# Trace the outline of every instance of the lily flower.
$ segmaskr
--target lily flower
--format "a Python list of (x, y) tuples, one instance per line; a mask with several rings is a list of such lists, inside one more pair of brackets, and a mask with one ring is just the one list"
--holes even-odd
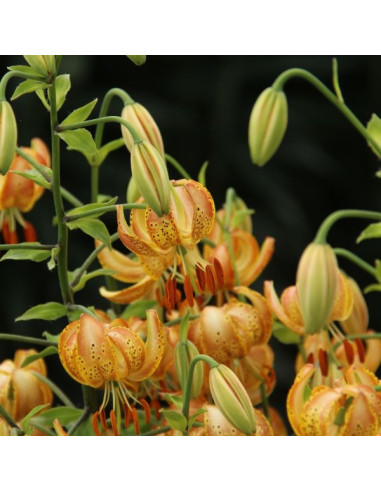
[[(58, 347), (60, 359), (67, 373), (79, 383), (99, 389), (104, 389), (104, 397), (100, 407), (93, 417), (93, 427), (96, 434), (101, 435), (98, 425), (98, 416), (105, 430), (107, 429), (105, 410), (111, 396), (113, 404), (113, 408), (110, 413), (111, 424), (115, 435), (120, 434), (121, 426), (121, 406), (127, 419), (132, 415), (136, 429), (138, 430), (136, 408), (130, 405), (129, 399), (137, 400), (129, 390), (130, 386), (149, 378), (157, 370), (164, 353), (164, 332), (156, 311), (147, 309), (147, 337), (145, 341), (137, 335), (128, 322), (122, 319), (116, 319), (109, 323), (105, 323), (89, 315), (82, 314), (80, 319), (69, 324), (63, 331), (60, 336)], [(147, 405), (146, 401), (141, 401), (145, 409)]]
[[(32, 166), (22, 157), (16, 154), (12, 162), (9, 172), (5, 176), (0, 175), (0, 228), (5, 243), (12, 244), (19, 242), (18, 235), (16, 228), (16, 222), (23, 228), (25, 241), (30, 242), (36, 241), (36, 233), (33, 225), (28, 222), (24, 219), (22, 214), (28, 212), (32, 209), (36, 202), (42, 195), (45, 189), (41, 186), (30, 180), (13, 172), (25, 172), (31, 170)], [(41, 139), (35, 138), (31, 140), (31, 148), (22, 147), (22, 150), (40, 164), (50, 168), (51, 163), (49, 150)]]

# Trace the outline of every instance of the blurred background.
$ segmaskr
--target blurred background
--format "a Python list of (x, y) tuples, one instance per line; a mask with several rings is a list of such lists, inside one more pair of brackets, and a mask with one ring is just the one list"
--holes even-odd
[[(363, 139), (344, 117), (319, 93), (305, 81), (294, 79), (285, 85), (289, 107), (289, 125), (281, 148), (264, 168), (258, 168), (250, 162), (247, 140), (248, 119), (255, 99), (284, 70), (295, 67), (308, 69), (330, 87), (332, 79), (332, 56), (148, 56), (145, 66), (136, 67), (124, 56), (65, 56), (59, 72), (71, 74), (72, 88), (60, 113), (61, 120), (73, 110), (95, 98), (99, 99), (94, 115), (99, 111), (102, 97), (111, 87), (121, 87), (150, 110), (161, 130), (167, 152), (175, 157), (195, 179), (205, 159), (210, 162), (207, 174), (207, 185), (214, 197), (217, 209), (223, 204), (226, 190), (231, 185), (255, 213), (253, 217), (254, 233), (260, 243), (268, 236), (276, 237), (275, 254), (270, 264), (253, 287), (262, 292), (264, 279), (274, 280), (278, 293), (295, 282), (296, 267), (302, 251), (313, 238), (323, 219), (334, 210), (345, 208), (379, 209), (381, 184), (375, 174), (379, 167), (378, 161)], [(14, 322), (15, 318), (32, 306), (47, 301), (61, 301), (56, 271), (49, 272), (45, 263), (3, 261), (0, 265), (2, 283), (0, 301), (0, 331), (40, 337), (43, 330), (58, 334), (65, 325), (64, 319), (53, 322)], [(370, 56), (338, 56), (339, 76), (344, 100), (362, 122), (366, 123), (374, 112), (381, 115), (381, 58)], [(31, 138), (38, 136), (49, 144), (49, 115), (35, 94), (28, 94), (13, 102), (13, 106), (18, 123), (20, 146), (29, 146)], [(110, 155), (100, 169), (100, 191), (125, 201), (126, 187), (130, 176), (129, 153), (122, 148)], [(62, 184), (86, 203), (90, 200), (90, 168), (81, 153), (62, 151)], [(330, 233), (329, 240), (334, 247), (346, 247), (371, 262), (380, 255), (376, 240), (356, 244), (356, 238), (368, 222), (347, 220), (338, 223)], [(287, 391), (294, 378), (295, 347), (283, 346), (273, 341), (276, 358), (275, 366), (278, 382), (270, 402), (284, 414)], [(56, 232), (52, 222), (54, 201), (48, 192), (26, 217), (36, 226), (39, 240), (44, 243), (56, 242)], [(77, 231), (70, 234), (70, 270), (77, 268), (93, 249), (93, 241)], [(64, 386), (75, 401), (80, 405), (81, 393), (53, 356), (46, 359), (50, 377)], [(97, 291), (104, 279), (95, 279), (75, 297), (78, 303), (107, 309), (107, 304)], [(380, 293), (367, 294), (370, 313), (370, 326), (378, 331), (381, 311)], [(355, 277), (362, 288), (372, 282), (371, 278), (345, 260), (339, 262), (347, 273)], [(0, 75), (6, 73), (6, 66), (24, 63), (22, 56), (0, 56)], [(1, 341), (0, 358), (11, 357), (20, 345)], [(119, 126), (109, 124), (104, 135), (104, 142), (120, 136)], [(104, 217), (111, 233), (116, 231), (115, 218), (110, 214)], [(110, 114), (120, 115), (122, 107), (118, 99), (110, 106)], [(12, 80), (7, 95), (11, 95), (17, 83)], [(169, 176), (176, 179), (178, 175), (172, 167)]]

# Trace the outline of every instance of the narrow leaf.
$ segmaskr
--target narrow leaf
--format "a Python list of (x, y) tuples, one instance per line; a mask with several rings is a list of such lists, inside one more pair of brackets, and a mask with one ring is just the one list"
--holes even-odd
[(97, 152), (97, 149), (95, 143), (91, 134), (88, 130), (82, 128), (80, 129), (63, 131), (58, 133), (59, 137), (68, 145), (68, 150), (76, 150), (85, 153), (91, 154)]
[(178, 396), (167, 393), (163, 394), (163, 396), (166, 401), (171, 404), (173, 404), (180, 410), (182, 409), (184, 401), (183, 396)]
[(37, 91), (36, 89), (36, 94), (39, 98), (47, 110), (50, 111), (50, 105), (45, 94), (45, 91), (42, 89), (38, 89)]
[[(48, 427), (52, 427), (54, 419), (58, 419), (62, 425), (67, 425), (72, 422), (77, 420), (82, 414), (84, 410), (71, 407), (62, 406), (50, 409), (44, 412), (32, 420), (44, 426)], [(30, 423), (33, 424), (33, 422)]]
[(50, 320), (55, 320), (61, 318), (67, 314), (67, 308), (62, 304), (55, 302), (48, 302), (48, 303), (37, 305), (33, 307), (28, 310), (22, 315), (15, 320), (18, 321), (22, 321), (35, 319)]
[(367, 228), (362, 231), (360, 235), (357, 239), (356, 242), (358, 243), (365, 239), (377, 238), (381, 237), (381, 222), (377, 222), (379, 223), (374, 223), (369, 225)]
[(291, 330), (289, 328), (278, 322), (275, 322), (273, 328), (273, 336), (280, 342), (284, 344), (296, 344), (300, 343), (300, 336)]
[(34, 169), (29, 170), (24, 172), (20, 171), (15, 171), (11, 170), (12, 173), (15, 174), (22, 176), (47, 189), (51, 189), (51, 184), (44, 178), (41, 176), (40, 172)]
[(49, 332), (46, 331), (42, 333), (42, 336), (47, 340), (51, 342), (58, 343), (60, 335), (54, 335), (49, 333)]
[(97, 164), (98, 166), (102, 164), (107, 157), (109, 153), (118, 149), (124, 146), (125, 144), (124, 140), (125, 139), (121, 138), (109, 142), (101, 147), (99, 150), (99, 152)]
[(71, 87), (70, 76), (69, 74), (62, 74), (64, 75), (59, 75), (56, 79), (56, 100), (57, 110), (59, 110), (65, 102), (66, 96), (69, 91)]
[(205, 186), (206, 184), (206, 171), (208, 167), (209, 163), (209, 161), (205, 161), (202, 166), (198, 174), (198, 180), (201, 184)]
[(198, 408), (193, 415), (189, 418), (188, 423), (188, 429), (190, 430), (193, 426), (194, 423), (198, 416), (204, 413), (206, 413), (207, 410), (203, 408)]
[(76, 292), (84, 288), (88, 280), (100, 276), (111, 276), (117, 273), (113, 270), (105, 268), (101, 268), (89, 273), (82, 276), (80, 282), (74, 287), (73, 291)]
[(31, 419), (34, 417), (45, 408), (49, 407), (51, 405), (49, 404), (45, 404), (34, 407), (25, 417), (24, 417), (21, 423), (22, 428), (25, 434), (29, 434), (32, 430), (29, 425)]
[(93, 203), (72, 209), (65, 214), (68, 216), (74, 216), (85, 212), (94, 211), (94, 215), (92, 215), (93, 218), (98, 217), (103, 214), (101, 213), (103, 212), (97, 213), (97, 209), (99, 209), (106, 206), (113, 205), (117, 202), (118, 198), (119, 197), (114, 197), (103, 203)]
[(61, 122), (61, 125), (66, 125), (73, 124), (85, 121), (89, 116), (97, 103), (98, 99), (94, 99), (94, 100), (87, 104), (75, 110), (66, 118)]
[(48, 85), (48, 84), (38, 81), (34, 80), (24, 80), (26, 81), (21, 82), (16, 88), (11, 98), (11, 102), (12, 101), (25, 94), (34, 92), (39, 89), (43, 89), (49, 86)]
[[(43, 261), (50, 257), (50, 250), (41, 250), (35, 249), (37, 250), (25, 249), (26, 250), (20, 249), (10, 249), (1, 257), (0, 261), (9, 260), (28, 260), (32, 261), (39, 262)], [(34, 244), (38, 245), (40, 243), (19, 243), (22, 244)]]
[(56, 354), (58, 353), (58, 349), (56, 347), (52, 346), (48, 347), (36, 354), (31, 355), (27, 357), (26, 357), (21, 366), (21, 368), (25, 367), (31, 363), (41, 358), (44, 358), (50, 355)]
[(32, 67), (25, 65), (14, 65), (8, 67), (8, 70), (23, 73), (23, 74), (35, 77), (41, 77), (41, 81), (47, 77), (43, 75), (38, 71)]
[(82, 219), (74, 220), (70, 222), (67, 222), (67, 226), (70, 230), (77, 229), (81, 229), (84, 233), (89, 235), (95, 239), (97, 239), (106, 244), (106, 246), (111, 250), (111, 242), (110, 235), (104, 223), (97, 219), (89, 218), (84, 218)]

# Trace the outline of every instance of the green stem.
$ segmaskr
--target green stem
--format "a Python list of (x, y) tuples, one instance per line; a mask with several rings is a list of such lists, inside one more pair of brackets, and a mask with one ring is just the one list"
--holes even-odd
[(22, 430), (12, 418), (1, 404), (0, 405), (0, 416), (7, 422), (10, 427), (16, 429), (17, 433), (17, 435), (23, 435), (24, 433)]
[(91, 202), (93, 203), (97, 203), (98, 201), (99, 181), (99, 166), (97, 166), (93, 165), (92, 167), (91, 165)]
[(50, 245), (22, 243), (20, 244), (0, 244), (0, 251), (3, 250), (51, 250), (57, 247), (57, 245)]
[[(95, 209), (80, 213), (71, 215), (67, 215), (65, 218), (65, 222), (69, 222), (87, 217), (90, 217), (94, 215), (98, 215), (110, 212), (115, 212), (117, 205), (110, 205), (102, 207), (96, 208)], [(144, 203), (126, 203), (121, 205), (124, 210), (131, 209), (145, 209), (148, 205)]]
[(83, 412), (81, 416), (79, 418), (73, 425), (68, 432), (68, 436), (73, 435), (73, 434), (83, 422), (87, 420), (91, 413), (91, 411), (89, 407), (85, 407)]
[(85, 314), (87, 314), (97, 319), (98, 319), (97, 315), (89, 309), (82, 305), (75, 304), (71, 304), (69, 305), (68, 306), (68, 310), (71, 311), (80, 311)]
[(381, 149), (379, 145), (375, 140), (368, 132), (366, 128), (350, 109), (349, 109), (344, 102), (339, 100), (335, 93), (333, 92), (315, 76), (306, 70), (296, 68), (287, 70), (278, 76), (278, 77), (273, 84), (273, 89), (281, 91), (288, 80), (295, 77), (299, 77), (304, 79), (312, 85), (334, 105), (349, 121), (366, 140), (371, 143), (373, 147), (377, 150), (378, 154), (381, 155)]
[(61, 186), (60, 188), (62, 197), (68, 202), (75, 207), (79, 207), (84, 205), (82, 201), (81, 201), (70, 192), (63, 187)]
[(77, 129), (97, 125), (100, 123), (117, 123), (122, 125), (126, 127), (129, 131), (133, 139), (135, 144), (139, 144), (142, 140), (142, 139), (135, 129), (132, 124), (120, 117), (116, 116), (105, 116), (107, 117), (98, 118), (81, 122), (76, 124), (64, 125), (60, 126), (56, 125), (55, 130), (57, 133), (64, 131)]
[(334, 253), (338, 256), (344, 257), (364, 270), (371, 275), (377, 279), (377, 277), (376, 268), (375, 268), (361, 258), (350, 251), (343, 248), (334, 248)]
[(44, 82), (47, 79), (43, 76), (35, 76), (26, 74), (26, 73), (14, 71), (10, 71), (3, 76), (0, 82), (0, 101), (5, 100), (7, 96), (5, 96), (7, 84), (10, 79), (14, 77), (16, 77)]
[[(134, 102), (130, 96), (123, 90), (119, 88), (111, 88), (105, 95), (101, 107), (99, 115), (100, 119), (106, 116), (108, 112), (111, 101), (114, 97), (119, 97), (122, 101), (125, 106)], [(104, 127), (104, 121), (97, 124), (94, 141), (95, 140), (96, 148), (100, 148), (102, 142)]]
[(73, 297), (68, 278), (68, 231), (64, 221), (64, 210), (60, 186), (60, 140), (58, 136), (54, 131), (58, 123), (58, 117), (56, 105), (56, 97), (55, 80), (52, 85), (49, 89), (50, 111), (51, 137), (52, 165), (53, 177), (52, 188), (55, 212), (57, 218), (58, 234), (58, 242), (59, 252), (57, 256), (57, 266), (59, 282), (62, 296), (64, 304), (73, 303)]
[(381, 213), (373, 211), (350, 209), (346, 210), (342, 210), (336, 211), (331, 214), (324, 220), (319, 229), (314, 240), (315, 243), (325, 244), (326, 242), (328, 233), (331, 227), (339, 220), (346, 218), (357, 218), (373, 220), (381, 220)]
[(6, 340), (13, 341), (30, 344), (34, 345), (51, 346), (57, 346), (57, 343), (55, 342), (37, 338), (19, 335), (4, 333), (0, 333), (0, 340)]
[[(185, 317), (185, 315), (174, 320), (169, 321), (165, 323), (165, 326), (169, 327), (174, 326), (180, 323)], [(191, 321), (199, 318), (201, 316), (199, 315), (192, 315), (190, 316), (189, 317), (189, 321)]]
[(178, 171), (180, 175), (184, 177), (186, 179), (191, 179), (191, 177), (187, 172), (175, 158), (168, 154), (165, 154), (165, 157), (168, 162)]
[(33, 427), (40, 431), (49, 436), (56, 437), (56, 434), (50, 429), (38, 423), (39, 422), (32, 421), (31, 424)]
[(171, 429), (171, 427), (169, 426), (165, 426), (157, 429), (154, 429), (145, 433), (139, 435), (142, 436), (153, 436), (170, 431)]
[(50, 168), (45, 168), (49, 171), (44, 170), (44, 166), (39, 163), (28, 154), (18, 147), (16, 147), (16, 153), (19, 155), (29, 163), (35, 170), (39, 172), (44, 179), (49, 183), (53, 182), (52, 181), (51, 176), (47, 173), (50, 171)]
[(62, 402), (66, 406), (71, 407), (75, 407), (75, 406), (72, 402), (59, 387), (48, 378), (44, 376), (40, 373), (36, 371), (30, 371), (35, 377), (48, 386), (51, 390)]
[(83, 399), (85, 403), (84, 409), (89, 408), (90, 412), (93, 413), (97, 410), (98, 403), (97, 402), (97, 394), (96, 390), (92, 387), (86, 385), (82, 385), (82, 389)]

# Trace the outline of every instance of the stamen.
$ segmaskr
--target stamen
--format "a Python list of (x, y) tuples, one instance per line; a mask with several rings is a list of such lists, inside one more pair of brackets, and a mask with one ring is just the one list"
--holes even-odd
[(217, 258), (214, 258), (213, 262), (214, 268), (216, 275), (217, 280), (217, 284), (219, 288), (223, 288), (224, 284), (224, 275), (222, 266), (220, 262)]
[(161, 295), (160, 290), (161, 289), (157, 288), (155, 290), (155, 294), (156, 300), (158, 304), (158, 305), (162, 307), (163, 305), (163, 299)]
[(354, 341), (355, 341), (359, 357), (361, 363), (364, 363), (365, 359), (366, 352), (365, 349), (364, 344), (361, 339), (357, 338), (356, 337)]
[(147, 425), (150, 422), (151, 418), (151, 414), (150, 407), (147, 401), (143, 398), (141, 398), (140, 401), (144, 409), (145, 413), (145, 421)]
[(343, 342), (346, 356), (347, 360), (350, 365), (353, 364), (354, 358), (354, 351), (352, 346), (350, 342), (346, 339), (344, 339)]
[(203, 292), (205, 289), (206, 283), (206, 279), (205, 272), (198, 263), (195, 268), (196, 274), (200, 289)]
[(308, 354), (306, 361), (306, 363), (314, 364), (314, 355), (312, 352)]
[(328, 355), (326, 351), (322, 349), (319, 349), (319, 351), (318, 355), (320, 368), (323, 376), (327, 376), (328, 374)]
[(107, 423), (105, 410), (103, 408), (103, 410), (99, 412), (99, 414), (100, 420), (105, 431), (109, 428), (108, 427)]
[(117, 425), (117, 423), (114, 410), (112, 409), (110, 412), (110, 418), (113, 431), (115, 436), (117, 436), (119, 435)]
[(214, 277), (213, 272), (211, 265), (207, 265), (206, 268), (206, 280), (208, 288), (212, 295), (214, 295), (216, 294), (216, 290)]
[(132, 416), (133, 422), (134, 424), (135, 432), (138, 436), (140, 433), (140, 428), (139, 424), (137, 411), (135, 407), (131, 407)]
[(173, 310), (175, 306), (176, 285), (176, 279), (173, 279), (169, 276), (165, 284), (165, 296), (168, 302), (169, 310)]
[(16, 231), (11, 229), (7, 220), (4, 220), (2, 231), (3, 236), (5, 244), (18, 244), (18, 236)]
[(158, 420), (160, 420), (161, 415), (160, 410), (160, 405), (159, 401), (155, 399), (151, 401), (151, 406), (154, 408), (155, 412), (155, 418)]
[(94, 431), (97, 436), (101, 436), (101, 433), (98, 426), (98, 418), (99, 412), (95, 412), (92, 418), (92, 426)]
[(33, 225), (29, 222), (25, 222), (24, 235), (25, 241), (28, 242), (36, 242), (37, 240), (37, 236), (36, 231)]
[(190, 307), (192, 307), (194, 306), (194, 302), (193, 287), (192, 287), (189, 275), (187, 275), (185, 276), (184, 285), (184, 290), (185, 296), (187, 300)]

